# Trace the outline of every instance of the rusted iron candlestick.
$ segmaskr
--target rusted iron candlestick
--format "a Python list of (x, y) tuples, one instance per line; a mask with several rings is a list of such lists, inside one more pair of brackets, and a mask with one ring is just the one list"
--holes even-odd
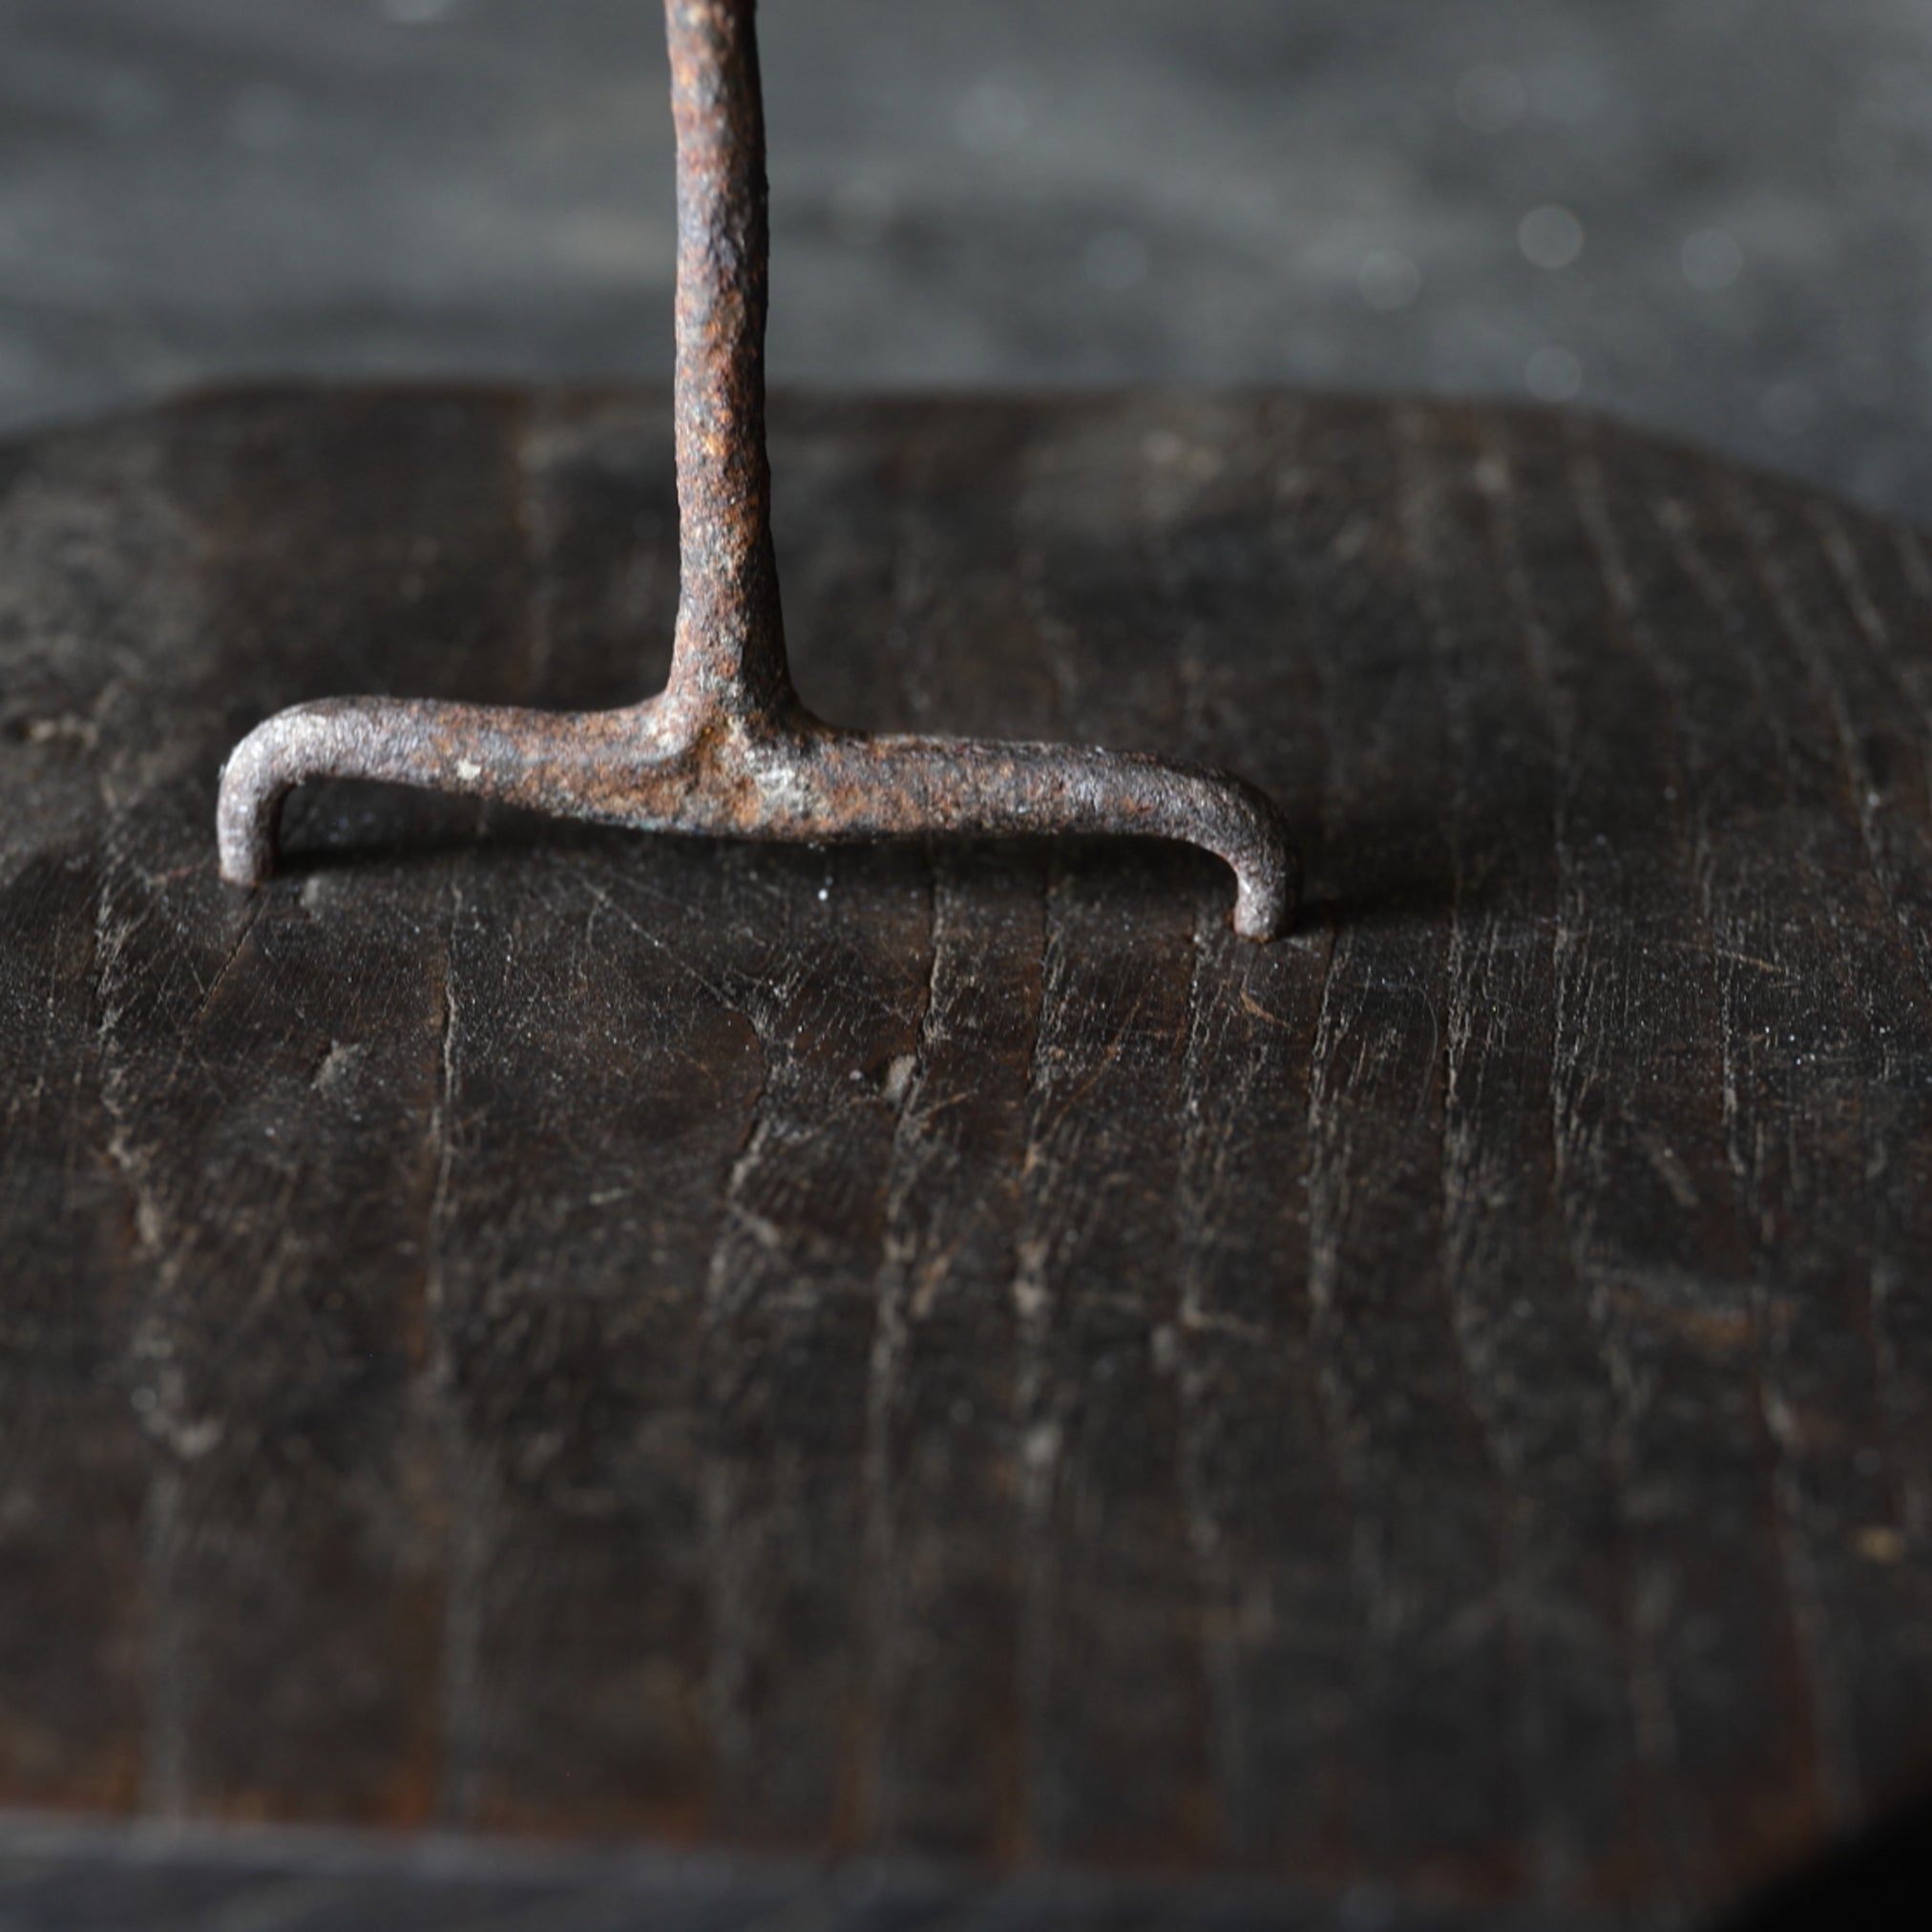
[(800, 705), (788, 673), (773, 544), (764, 412), (768, 244), (765, 146), (753, 0), (666, 0), (679, 170), (676, 420), (682, 584), (670, 679), (662, 694), (623, 710), (575, 714), (383, 698), (334, 699), (299, 705), (264, 722), (234, 750), (223, 772), (217, 818), (221, 874), (235, 885), (256, 887), (273, 872), (280, 805), (293, 787), (314, 777), (357, 777), (496, 799), (554, 813), (651, 830), (823, 842), (930, 834), (1145, 834), (1196, 844), (1224, 858), (1236, 873), (1235, 931), (1258, 940), (1276, 935), (1292, 916), (1299, 867), (1270, 801), (1241, 780), (1160, 758), (1059, 746), (859, 734), (821, 723)]

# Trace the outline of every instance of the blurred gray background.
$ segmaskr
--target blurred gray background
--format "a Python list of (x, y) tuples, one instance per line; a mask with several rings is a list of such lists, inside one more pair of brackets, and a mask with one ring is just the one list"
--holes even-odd
[[(1574, 399), (1835, 483), (1874, 503), (1932, 514), (1932, 0), (765, 0), (776, 235), (773, 374), (829, 386), (1082, 385), (1139, 378), (1300, 383)], [(669, 371), (672, 177), (658, 0), (0, 0), (0, 425), (40, 422), (227, 373), (423, 371), (647, 376)]]

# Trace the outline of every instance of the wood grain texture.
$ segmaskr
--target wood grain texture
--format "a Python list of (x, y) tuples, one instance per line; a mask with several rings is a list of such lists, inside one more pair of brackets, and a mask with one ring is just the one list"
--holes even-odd
[(1668, 1922), (1723, 1906), (1932, 1782), (1932, 560), (1918, 535), (1587, 420), (1266, 395), (784, 405), (773, 423), (790, 627), (808, 702), (859, 724), (1096, 739), (1225, 761), (1273, 790), (1310, 847), (1308, 916), (1272, 949), (1230, 937), (1226, 875), (1197, 853), (1121, 845), (793, 851), (608, 834), (367, 788), (317, 788), (291, 807), (288, 874), (251, 900), (218, 886), (210, 827), (216, 771), (238, 730), (284, 702), (358, 688), (575, 705), (622, 701), (662, 676), (677, 586), (667, 409), (655, 394), (282, 390), (220, 395), (0, 452), (0, 1802), (17, 1808), (626, 1838), (788, 1855), (940, 1856), (974, 1873), (1097, 1867), (1289, 1887), (1310, 1925), (1371, 1900), (1403, 1925), (1506, 1907), (1543, 1923)]

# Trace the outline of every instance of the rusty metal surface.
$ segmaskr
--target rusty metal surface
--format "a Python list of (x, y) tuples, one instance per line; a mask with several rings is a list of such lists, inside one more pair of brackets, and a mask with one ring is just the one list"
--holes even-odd
[(857, 734), (822, 723), (803, 709), (789, 677), (771, 528), (764, 368), (769, 251), (764, 131), (753, 0), (665, 0), (679, 176), (676, 417), (682, 584), (672, 670), (664, 692), (632, 708), (578, 715), (381, 698), (333, 700), (294, 707), (261, 724), (231, 755), (223, 773), (217, 817), (222, 874), (234, 885), (258, 886), (273, 871), (281, 801), (306, 779), (351, 776), (469, 794), (642, 830), (814, 842), (937, 834), (1147, 834), (1197, 845), (1223, 858), (1236, 873), (1235, 931), (1255, 940), (1277, 936), (1293, 917), (1300, 867), (1272, 804), (1237, 778), (1157, 758), (1082, 747)]

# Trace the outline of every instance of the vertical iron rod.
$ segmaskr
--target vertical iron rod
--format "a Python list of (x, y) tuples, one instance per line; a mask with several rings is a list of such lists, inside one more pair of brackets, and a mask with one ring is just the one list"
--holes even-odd
[(781, 712), (794, 702), (787, 662), (780, 593), (770, 525), (771, 484), (765, 428), (765, 344), (768, 299), (768, 199), (754, 0), (667, 0), (666, 16), (678, 161), (676, 431), (682, 577), (670, 696), (691, 695), (732, 711)]

